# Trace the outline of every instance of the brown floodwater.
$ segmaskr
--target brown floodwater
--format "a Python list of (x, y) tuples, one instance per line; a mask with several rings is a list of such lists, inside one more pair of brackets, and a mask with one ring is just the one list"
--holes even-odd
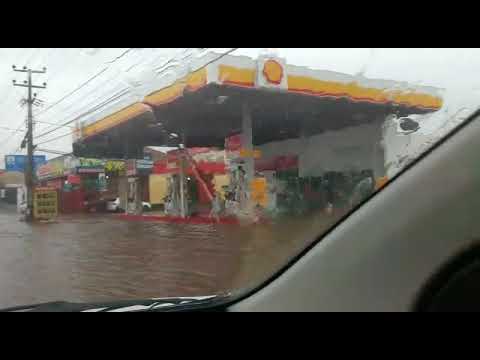
[(237, 290), (259, 285), (314, 239), (314, 236), (325, 229), (326, 221), (320, 216), (279, 222), (275, 225), (258, 225), (176, 224), (161, 222), (137, 222), (121, 220), (112, 214), (90, 214), (59, 217), (55, 223), (28, 224), (19, 220), (19, 216), (11, 206), (0, 203), (0, 307), (19, 305), (58, 300), (85, 302), (172, 296), (198, 296)]

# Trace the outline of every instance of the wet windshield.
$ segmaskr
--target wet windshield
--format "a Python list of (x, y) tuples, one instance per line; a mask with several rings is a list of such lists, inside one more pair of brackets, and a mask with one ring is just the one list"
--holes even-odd
[(480, 57), (479, 49), (425, 49), (143, 48), (19, 49), (0, 49), (0, 64), (2, 100), (0, 107), (0, 307), (55, 301), (92, 302), (173, 297), (194, 297), (230, 293), (235, 296), (260, 285), (366, 199), (390, 182), (400, 171), (478, 109)]

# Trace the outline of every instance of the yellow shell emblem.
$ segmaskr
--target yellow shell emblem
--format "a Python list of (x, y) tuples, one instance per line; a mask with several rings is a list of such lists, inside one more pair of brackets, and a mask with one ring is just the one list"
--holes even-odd
[(263, 70), (263, 74), (266, 80), (270, 83), (272, 83), (278, 85), (280, 84), (283, 78), (283, 67), (277, 61), (273, 60), (269, 59), (271, 60), (267, 60), (264, 64)]

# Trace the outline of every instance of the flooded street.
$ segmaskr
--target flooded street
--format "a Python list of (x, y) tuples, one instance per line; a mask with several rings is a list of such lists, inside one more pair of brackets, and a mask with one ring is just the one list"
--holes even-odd
[(203, 295), (239, 289), (256, 285), (267, 278), (313, 239), (313, 235), (326, 226), (310, 218), (293, 222), (283, 222), (277, 225), (258, 225), (252, 226), (196, 224), (173, 224), (162, 222), (137, 222), (121, 220), (111, 214), (91, 214), (59, 217), (55, 223), (37, 223), (32, 225), (20, 221), (15, 209), (5, 204), (0, 205), (0, 307), (60, 300), (84, 302), (155, 297)]

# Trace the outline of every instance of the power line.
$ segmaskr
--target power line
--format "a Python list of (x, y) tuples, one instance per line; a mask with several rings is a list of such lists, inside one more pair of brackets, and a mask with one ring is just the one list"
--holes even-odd
[(232, 48), (232, 49), (224, 53), (217, 58), (214, 59), (201, 66), (199, 69), (195, 70), (196, 71), (197, 71), (204, 68), (212, 63), (217, 61), (228, 55), (233, 52), (239, 49), (240, 48)]
[[(5, 137), (0, 143), (0, 148), (5, 146), (13, 139), (14, 135), (15, 134), (19, 132), (20, 128), (25, 124), (25, 121), (22, 121), (16, 129), (11, 131), (13, 134), (11, 134)], [(35, 52), (38, 53), (39, 49), (37, 49), (32, 53), (31, 53), (28, 59), (24, 63), (28, 66), (34, 57)], [(14, 94), (15, 90), (9, 92), (6, 99), (4, 99), (4, 102), (7, 102), (13, 94)]]
[[(38, 113), (37, 116), (47, 111), (78, 91), (79, 90), (106, 71), (109, 67), (109, 66), (105, 67), (101, 71), (94, 75), (86, 81), (78, 86), (77, 88), (68, 93), (60, 99), (43, 110)], [(125, 55), (133, 49), (134, 48), (130, 48), (124, 52), (111, 61), (104, 63), (107, 64), (111, 64), (113, 63)]]
[[(79, 114), (87, 114), (93, 108), (97, 108), (101, 105), (108, 104), (112, 99), (115, 100), (122, 95), (124, 95), (131, 91), (129, 87), (123, 87), (122, 89), (117, 91), (112, 95), (109, 93), (105, 96), (110, 96), (104, 99), (97, 97), (96, 97), (81, 107), (77, 108), (73, 111), (70, 111), (68, 115), (64, 115), (62, 119), (74, 117), (78, 119)], [(98, 86), (98, 88), (105, 87), (105, 83), (103, 83)], [(55, 125), (59, 126), (63, 126), (57, 121)], [(99, 99), (102, 101), (98, 104)], [(66, 122), (67, 124), (70, 120)]]
[[(43, 124), (52, 125), (58, 126), (60, 124), (56, 123), (46, 122), (47, 121), (34, 120), (34, 123), (39, 123)], [(60, 125), (63, 127), (68, 127), (72, 128), (75, 126), (64, 125)]]
[[(108, 66), (92, 77), (75, 89), (67, 94), (57, 101), (46, 108), (35, 115), (38, 116), (44, 113), (76, 92), (106, 71), (110, 67)], [(120, 55), (111, 61), (105, 63), (107, 64), (111, 64), (124, 56), (134, 48), (129, 48)], [(178, 59), (171, 59), (160, 67), (153, 69), (156, 70), (164, 66), (172, 61)], [(192, 54), (187, 56), (179, 60), (183, 60), (192, 56)], [(139, 64), (130, 66), (129, 70), (135, 66)], [(188, 51), (188, 47), (185, 51), (184, 52)], [(51, 125), (56, 125), (55, 123)], [(201, 48), (204, 49), (206, 48)]]
[[(39, 112), (36, 116), (38, 116), (45, 112), (70, 96), (96, 78), (104, 72), (110, 67), (108, 66), (75, 89), (63, 97), (53, 104)], [(152, 70), (155, 70), (153, 71), (163, 68), (162, 70), (156, 74), (158, 75), (164, 72), (173, 65), (167, 67), (165, 66), (174, 61), (179, 62), (189, 58), (193, 56), (193, 54), (190, 54), (180, 59), (172, 58), (165, 63), (158, 67)], [(111, 64), (124, 56), (134, 48), (129, 48), (120, 55), (111, 61), (105, 64)], [(58, 129), (58, 127), (53, 130), (49, 130), (37, 136), (37, 138), (41, 137)], [(212, 60), (215, 61), (226, 55), (239, 48), (235, 48), (223, 54), (219, 58)], [(183, 52), (184, 53), (190, 49), (186, 48)], [(199, 48), (204, 51), (208, 48)], [(203, 65), (206, 66), (212, 62)], [(58, 125), (61, 127), (65, 125)], [(88, 115), (85, 114), (81, 116)], [(70, 121), (66, 123), (71, 123)]]
[[(78, 116), (73, 119), (68, 121), (56, 128), (52, 130), (50, 130), (35, 137), (37, 139), (57, 130), (62, 127), (71, 123), (95, 111), (113, 101), (117, 98), (122, 96), (125, 94), (121, 94), (110, 101), (106, 101), (102, 104), (97, 105), (96, 107), (90, 110), (85, 113)], [(204, 68), (212, 63), (217, 61), (235, 51), (239, 48), (232, 48), (232, 49), (222, 54), (216, 58), (210, 61), (203, 65), (198, 69), (194, 70), (197, 71)], [(72, 134), (76, 131), (72, 131), (72, 132), (53, 138), (37, 144), (37, 145), (47, 143)]]
[(44, 113), (64, 100), (85, 86), (93, 80), (99, 76), (109, 68), (107, 67), (106, 67), (83, 83), (75, 89), (67, 94), (57, 101), (49, 106), (38, 113), (37, 112), (37, 116)]
[[(170, 59), (163, 64), (153, 69), (153, 71), (159, 70), (160, 69), (165, 70), (169, 64), (172, 63), (176, 62), (180, 62), (183, 60), (185, 60), (190, 58), (194, 55), (193, 54), (189, 54), (180, 59), (174, 57)], [(182, 53), (184, 53), (189, 49), (187, 49)], [(168, 66), (168, 68), (170, 67), (172, 66)]]
[[(62, 113), (59, 115), (62, 117), (57, 120), (58, 121), (50, 120), (51, 124), (51, 126), (47, 126), (47, 127), (41, 130), (46, 131), (52, 128), (52, 126), (61, 126), (60, 123), (63, 119), (68, 118), (72, 116), (77, 116), (78, 112), (84, 111), (90, 107), (95, 105), (96, 97), (94, 100), (87, 103), (87, 104), (80, 108), (75, 108), (76, 104), (70, 104), (66, 106), (66, 107), (62, 109)], [(112, 81), (112, 79), (109, 79), (109, 80), (105, 82), (99, 83), (99, 85), (95, 87), (90, 90), (90, 93), (94, 93), (99, 89), (106, 86), (108, 83)], [(71, 111), (67, 111), (71, 109), (72, 107), (75, 110)]]
[[(106, 64), (110, 64), (108, 66), (104, 68), (99, 72), (94, 75), (76, 88), (65, 95), (54, 103), (37, 113), (36, 116), (39, 116), (49, 110), (63, 101), (78, 91), (82, 88), (87, 85), (92, 81), (97, 78), (102, 74), (109, 69), (110, 65), (119, 59), (124, 56), (130, 51), (134, 48), (129, 48), (124, 52), (120, 55), (118, 56), (114, 59), (106, 63)], [(54, 131), (59, 128), (60, 128), (66, 125), (59, 125)], [(58, 124), (58, 122), (55, 124), (50, 124), (53, 126)]]
[[(239, 48), (232, 48), (232, 49), (224, 53), (218, 57), (208, 62), (198, 69), (195, 71), (197, 71), (204, 68), (210, 64), (221, 59), (222, 58), (237, 50)], [(74, 134), (75, 130), (71, 132), (54, 138), (53, 138), (37, 144), (37, 145), (46, 143)], [(94, 109), (71, 120), (63, 124), (66, 125), (82, 117), (87, 115), (92, 112), (96, 111), (100, 107), (104, 105), (100, 105)], [(58, 130), (58, 128), (55, 129), (50, 131), (46, 133), (41, 134), (35, 138), (42, 136), (43, 136), (54, 131)]]
[[(35, 57), (35, 53), (36, 54), (42, 49), (37, 49), (33, 51), (28, 58), (24, 63), (27, 66), (29, 66), (32, 61)], [(8, 93), (6, 98), (3, 98), (3, 103), (7, 103), (10, 98), (15, 92), (16, 88), (14, 91), (11, 91)], [(23, 124), (23, 122), (22, 122), (17, 129), (18, 132), (18, 130)], [(6, 141), (2, 141), (0, 144), (1, 147), (5, 142)], [(11, 137), (10, 137), (8, 138), (7, 138), (4, 140), (11, 139)]]
[(67, 136), (70, 135), (74, 134), (75, 132), (76, 131), (71, 131), (73, 132), (70, 132), (66, 134), (61, 135), (51, 139), (41, 142), (37, 143), (36, 146), (51, 142)]
[(110, 64), (113, 63), (121, 58), (132, 50), (134, 48), (130, 48), (128, 49), (120, 55), (114, 59), (108, 62), (106, 62), (106, 64)]
[[(14, 132), (25, 132), (25, 130), (20, 130), (20, 128), (14, 129), (8, 127), (0, 126), (0, 129), (2, 129)], [(23, 125), (22, 123), (21, 125)]]
[[(20, 131), (22, 130), (19, 129), (24, 125), (25, 125), (23, 121), (18, 127), (17, 129), (13, 131), (13, 134), (8, 137), (4, 142), (0, 143), (0, 147), (6, 146), (14, 137), (14, 134), (18, 133), (16, 132), (25, 132), (25, 130)], [(20, 149), (21, 145), (19, 145), (15, 151), (13, 151), (14, 154), (18, 153)]]
[(35, 149), (37, 152), (41, 152), (54, 154), (59, 155), (69, 155), (72, 153), (70, 152), (66, 152), (57, 150), (49, 149), (40, 148), (36, 147)]
[[(0, 143), (0, 147), (4, 147), (5, 146), (10, 142), (13, 137), (12, 133), (11, 135), (8, 136), (4, 138), (4, 140)], [(25, 125), (25, 121), (24, 121), (12, 132), (15, 133), (19, 132), (20, 128)]]
[(49, 134), (63, 127), (65, 127), (77, 120), (94, 112), (98, 110), (102, 107), (118, 99), (130, 91), (127, 89), (125, 89), (107, 99), (93, 108), (64, 123), (65, 124), (55, 124), (59, 126), (51, 130), (49, 130), (34, 137), (37, 139), (44, 136)]

